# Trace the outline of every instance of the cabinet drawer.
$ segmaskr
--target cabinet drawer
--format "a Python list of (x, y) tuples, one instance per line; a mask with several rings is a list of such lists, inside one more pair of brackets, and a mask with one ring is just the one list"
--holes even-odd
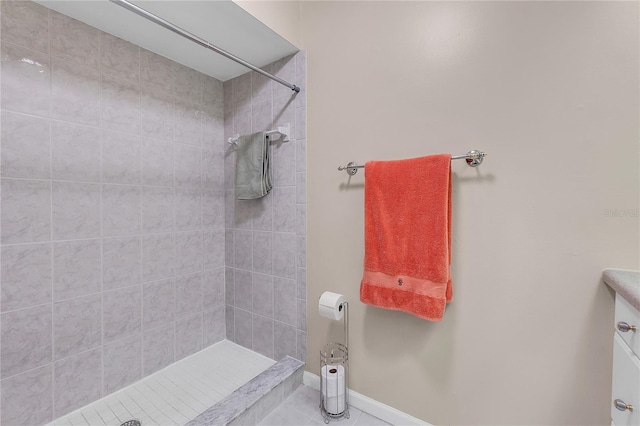
[[(615, 304), (615, 323), (616, 331), (620, 336), (629, 346), (636, 356), (640, 357), (640, 312), (636, 309), (620, 295), (616, 295)], [(624, 322), (637, 328), (635, 332), (631, 331), (623, 332), (619, 330), (618, 324)]]
[[(640, 425), (640, 359), (634, 355), (626, 344), (616, 332), (614, 335), (613, 366), (611, 413), (612, 422), (617, 426)], [(619, 399), (632, 406), (632, 410), (619, 411), (613, 404), (613, 400)]]

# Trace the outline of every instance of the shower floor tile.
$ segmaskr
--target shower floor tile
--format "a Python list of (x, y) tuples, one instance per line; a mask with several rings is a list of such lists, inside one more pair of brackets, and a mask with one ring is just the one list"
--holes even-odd
[(141, 420), (142, 425), (183, 425), (230, 394), (248, 381), (273, 365), (275, 361), (228, 341), (224, 340), (173, 364), (131, 385), (56, 420), (49, 425), (79, 426), (98, 425), (119, 425), (131, 419)]

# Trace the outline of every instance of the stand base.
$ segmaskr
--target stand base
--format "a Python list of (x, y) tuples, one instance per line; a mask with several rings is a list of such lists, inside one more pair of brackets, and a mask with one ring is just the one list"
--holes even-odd
[(321, 399), (320, 406), (321, 413), (324, 419), (324, 423), (328, 425), (331, 420), (338, 420), (343, 418), (348, 419), (350, 418), (349, 408), (348, 403), (345, 403), (346, 406), (344, 412), (337, 414), (332, 414), (326, 411), (324, 407), (324, 400)]

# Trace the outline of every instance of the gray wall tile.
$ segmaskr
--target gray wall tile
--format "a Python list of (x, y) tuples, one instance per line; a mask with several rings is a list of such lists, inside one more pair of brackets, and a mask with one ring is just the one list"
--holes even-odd
[(172, 143), (168, 143), (159, 139), (142, 138), (141, 147), (141, 180), (143, 185), (174, 186), (174, 147)]
[(39, 244), (15, 245), (2, 247), (0, 257), (1, 274), (0, 291), (0, 308), (2, 312), (51, 302), (51, 284), (52, 280), (51, 247), (49, 243)]
[(224, 158), (222, 150), (216, 147), (218, 149), (202, 149), (202, 185), (203, 189), (212, 189), (220, 187), (224, 181)]
[(140, 56), (141, 79), (143, 88), (156, 91), (162, 91), (172, 95), (174, 87), (173, 74), (172, 66), (173, 62), (166, 58), (144, 49), (141, 49)]
[(136, 381), (142, 377), (142, 342), (139, 334), (133, 335), (104, 346), (103, 357), (104, 381), (104, 386), (103, 393), (108, 394)]
[(162, 187), (142, 187), (141, 201), (142, 209), (142, 233), (152, 233), (172, 231), (174, 228), (174, 188)]
[(51, 117), (62, 120), (80, 124), (84, 124), (96, 127), (100, 125), (100, 73), (97, 69), (81, 66), (53, 58), (51, 72)]
[(203, 267), (206, 269), (213, 269), (223, 267), (225, 264), (225, 250), (224, 246), (225, 242), (225, 231), (221, 229), (219, 230), (211, 230), (203, 231)]
[(0, 403), (2, 407), (0, 422), (4, 425), (40, 425), (45, 424), (53, 420), (52, 394), (53, 390), (52, 365), (48, 365), (0, 381)]
[(253, 217), (253, 229), (256, 230), (273, 231), (273, 197), (267, 196), (255, 201), (256, 203), (255, 213)]
[(207, 75), (201, 74), (202, 103), (206, 106), (211, 108), (215, 113), (221, 115), (224, 109), (223, 100), (224, 102), (223, 93), (223, 83), (220, 81)]
[(183, 276), (176, 277), (176, 318), (179, 319), (193, 314), (202, 311), (203, 305), (202, 274), (200, 273)]
[(143, 331), (143, 375), (146, 376), (163, 368), (174, 362), (175, 338), (175, 324), (171, 322), (155, 328)]
[(54, 364), (54, 419), (62, 416), (76, 409), (86, 405), (98, 399), (102, 396), (102, 351), (100, 347), (59, 361)]
[(204, 346), (211, 345), (225, 339), (225, 305), (220, 305), (210, 310), (203, 311), (203, 324)]
[(100, 185), (87, 183), (59, 182), (53, 181), (52, 187), (53, 229), (53, 239), (70, 239), (100, 237)]
[(235, 270), (226, 266), (225, 271), (225, 304), (234, 306), (235, 294)]
[(202, 157), (201, 148), (194, 146), (183, 144), (175, 144), (175, 185), (179, 187), (192, 188), (200, 188), (202, 179), (201, 162)]
[(304, 331), (306, 331), (306, 300), (300, 299), (296, 299), (296, 316), (297, 314), (296, 325), (297, 329)]
[(173, 324), (175, 317), (175, 280), (172, 278), (156, 282), (145, 284), (143, 287), (143, 328), (146, 330), (169, 323)]
[(214, 109), (209, 109), (205, 108), (201, 124), (202, 124), (202, 144), (203, 148), (220, 149), (221, 147), (226, 148), (224, 144), (225, 139), (224, 136), (224, 117), (223, 113)]
[(253, 310), (253, 303), (252, 301), (253, 297), (252, 272), (235, 269), (234, 290), (234, 306), (250, 312)]
[(102, 311), (101, 294), (96, 294), (54, 303), (53, 331), (54, 343), (54, 359), (56, 360), (94, 348), (101, 344), (102, 326)]
[(306, 140), (296, 140), (296, 171), (299, 172), (306, 171), (307, 162), (306, 153)]
[(296, 327), (282, 323), (275, 320), (274, 328), (275, 350), (274, 359), (278, 360), (288, 355), (297, 359), (296, 332)]
[(145, 82), (143, 82), (141, 101), (141, 135), (166, 140), (172, 140), (174, 127), (174, 106), (173, 97), (162, 90), (150, 89), (145, 87)]
[(267, 232), (253, 231), (253, 243), (252, 247), (253, 257), (253, 271), (266, 274), (272, 274), (272, 232)]
[(296, 274), (297, 290), (297, 298), (306, 300), (306, 269), (301, 268), (297, 268)]
[(137, 286), (128, 287), (106, 292), (103, 295), (103, 341), (105, 344), (132, 334), (139, 334), (142, 327), (142, 286), (136, 285)]
[(50, 178), (51, 149), (50, 136), (50, 122), (46, 119), (3, 111), (1, 117), (2, 122), (1, 143), (1, 159), (0, 170), (3, 177), (42, 179)]
[(0, 240), (3, 244), (48, 241), (51, 237), (51, 183), (46, 181), (13, 180), (2, 178), (0, 186), (0, 202), (2, 206), (0, 221)]
[(284, 143), (278, 146), (272, 146), (273, 168), (273, 184), (278, 187), (295, 185), (295, 156), (296, 152), (295, 142), (290, 142), (288, 143)]
[(225, 266), (230, 267), (235, 266), (234, 254), (235, 250), (235, 245), (234, 230), (225, 229)]
[(119, 236), (139, 234), (141, 227), (141, 210), (140, 208), (141, 196), (140, 186), (116, 185), (102, 185), (102, 231), (104, 236)]
[(101, 106), (101, 119), (103, 128), (131, 133), (140, 134), (140, 119), (132, 120), (132, 117), (140, 117), (141, 109), (138, 80), (121, 79), (108, 75), (103, 75), (102, 81)]
[[(0, 85), (0, 99), (3, 109), (42, 116), (49, 116), (50, 104), (50, 87), (51, 71), (49, 55), (4, 42), (1, 45), (1, 55), (0, 59), (2, 78)], [(3, 26), (3, 40), (7, 33)], [(29, 59), (23, 62), (23, 58)], [(3, 6), (8, 3), (2, 2)]]
[(53, 242), (53, 278), (54, 300), (57, 301), (100, 292), (102, 288), (101, 282), (102, 276), (101, 241), (97, 239), (77, 241), (59, 242)]
[(202, 220), (203, 229), (223, 229), (225, 225), (225, 206), (224, 191), (220, 190), (211, 191), (203, 190), (202, 193)]
[(295, 278), (296, 246), (296, 235), (287, 233), (273, 233), (273, 274), (276, 276), (288, 278)]
[(123, 237), (121, 238), (107, 238), (103, 239), (103, 290), (106, 291), (141, 283), (141, 271), (142, 267), (141, 252), (141, 237)]
[(296, 324), (296, 290), (295, 281), (278, 277), (274, 278), (274, 319), (295, 326)]
[(176, 97), (193, 103), (201, 103), (200, 73), (183, 65), (177, 63), (173, 63), (173, 77), (174, 93)]
[(51, 56), (80, 65), (96, 68), (100, 67), (100, 31), (86, 24), (62, 14), (51, 10), (50, 13), (51, 47)]
[(252, 73), (246, 73), (236, 78), (233, 80), (232, 91), (232, 100), (233, 108), (237, 109), (245, 107), (250, 106), (251, 102), (252, 78)]
[(41, 52), (49, 53), (48, 9), (34, 2), (12, 1), (7, 1), (2, 3), (1, 24), (3, 32), (2, 38), (7, 41), (35, 49)]
[(234, 311), (234, 327), (235, 343), (239, 344), (250, 349), (252, 348), (253, 338), (253, 321), (251, 312), (236, 308)]
[(175, 234), (160, 234), (158, 235), (150, 235), (144, 236), (142, 240), (143, 246), (142, 260), (143, 270), (143, 281), (154, 281), (170, 277), (174, 275), (175, 251)]
[(250, 106), (240, 108), (235, 111), (233, 121), (233, 134), (246, 134), (251, 133), (252, 129), (251, 125), (252, 115)]
[(104, 72), (119, 78), (129, 80), (138, 80), (139, 76), (139, 47), (129, 42), (107, 33), (101, 33), (101, 63), (103, 72)]
[(89, 182), (99, 182), (101, 177), (101, 153), (100, 130), (96, 128), (57, 121), (52, 121), (51, 126), (52, 150), (52, 170), (53, 178), (57, 180), (65, 180)]
[(177, 230), (182, 231), (200, 229), (202, 228), (202, 219), (201, 190), (193, 188), (176, 188), (175, 193), (175, 225)]
[(270, 319), (254, 314), (253, 317), (253, 342), (252, 349), (270, 358), (274, 358), (274, 321)]
[(203, 303), (205, 309), (224, 305), (225, 301), (225, 267), (221, 267), (216, 269), (205, 270), (203, 277)]
[(306, 236), (296, 235), (296, 267), (301, 268), (306, 268)]
[(177, 361), (202, 349), (203, 342), (202, 323), (202, 314), (200, 313), (193, 316), (180, 319), (176, 321), (176, 348), (175, 352)]
[(241, 269), (250, 270), (252, 269), (252, 232), (249, 230), (236, 230), (234, 233), (234, 266)]
[(298, 204), (296, 207), (296, 234), (301, 235), (306, 235), (306, 205), (302, 204)]
[(39, 367), (51, 362), (52, 344), (51, 338), (52, 322), (51, 304), (4, 313), (0, 316), (1, 346), (1, 354), (0, 361), (2, 378), (15, 375), (34, 368)]
[(296, 353), (296, 358), (302, 360), (306, 360), (306, 332), (297, 329), (296, 334), (296, 346), (297, 344)]
[(196, 104), (180, 99), (176, 99), (175, 104), (175, 114), (174, 141), (179, 143), (186, 144), (201, 146), (201, 110)]
[(122, 133), (111, 131), (104, 131), (102, 145), (102, 182), (109, 183), (132, 184), (140, 184), (141, 145), (137, 136), (130, 134)]
[(269, 275), (253, 273), (253, 301), (252, 312), (268, 318), (273, 318), (274, 301), (274, 295), (273, 276)]
[(199, 271), (202, 269), (203, 254), (202, 249), (202, 233), (198, 231), (194, 232), (185, 232), (176, 234), (176, 273), (181, 274), (186, 274)]

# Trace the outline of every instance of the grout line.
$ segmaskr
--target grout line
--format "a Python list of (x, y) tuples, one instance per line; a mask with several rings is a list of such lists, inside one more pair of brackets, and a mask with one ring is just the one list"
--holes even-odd
[[(51, 375), (52, 379), (51, 402), (51, 411), (52, 421), (55, 417), (57, 412), (56, 402), (55, 357), (55, 290), (55, 279), (56, 275), (54, 257), (54, 250), (53, 243), (50, 243), (51, 269), (51, 364)], [(50, 238), (53, 242), (54, 230), (53, 205), (53, 144), (52, 123), (50, 117), (48, 121), (49, 135), (49, 174), (50, 222)], [(53, 66), (51, 53), (50, 38), (52, 26), (52, 21), (51, 10), (47, 9), (47, 27), (49, 34), (49, 64), (50, 68), (48, 89), (49, 89), (49, 116), (51, 116), (52, 104), (52, 86)]]

